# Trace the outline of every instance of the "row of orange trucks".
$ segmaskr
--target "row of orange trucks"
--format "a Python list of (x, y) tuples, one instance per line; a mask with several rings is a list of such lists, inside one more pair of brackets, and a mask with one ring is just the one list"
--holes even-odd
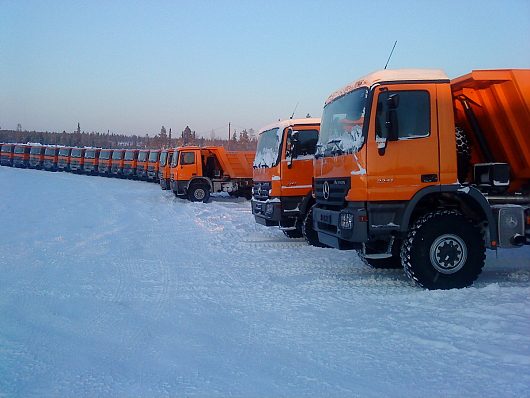
[[(402, 268), (413, 282), (428, 289), (448, 289), (469, 286), (477, 279), (485, 263), (486, 249), (515, 248), (530, 244), (530, 69), (477, 70), (451, 80), (442, 70), (404, 69), (378, 71), (360, 78), (331, 94), (325, 102), (322, 118), (289, 119), (266, 126), (260, 130), (256, 152), (230, 152), (218, 147), (183, 147), (153, 152), (158, 160), (158, 172), (161, 188), (172, 190), (176, 196), (207, 203), (210, 193), (219, 192), (251, 198), (251, 208), (256, 222), (266, 226), (277, 226), (290, 238), (304, 238), (310, 245), (345, 250), (354, 250), (365, 263), (374, 268)], [(113, 152), (99, 172), (127, 175), (124, 167), (114, 163)], [(26, 150), (19, 145), (12, 152), (20, 154)], [(127, 158), (125, 150), (120, 157)]]

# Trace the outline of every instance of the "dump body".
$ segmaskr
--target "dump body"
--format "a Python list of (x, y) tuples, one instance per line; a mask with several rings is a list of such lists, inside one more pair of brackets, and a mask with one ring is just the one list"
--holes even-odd
[(50, 171), (56, 171), (57, 169), (58, 160), (58, 156), (60, 148), (56, 146), (47, 146), (44, 153), (43, 166), (44, 169)]
[(258, 135), (258, 146), (253, 164), (253, 177), (254, 183), (252, 203), (252, 211), (255, 217), (255, 221), (266, 226), (278, 226), (285, 231), (298, 231), (300, 237), (303, 222), (308, 211), (314, 203), (312, 196), (313, 161), (320, 127), (320, 118), (307, 118), (305, 119), (289, 119), (269, 125), (261, 129)]
[(111, 174), (119, 177), (123, 176), (124, 158), (125, 150), (119, 149), (115, 149), (112, 154), (111, 161)]
[(149, 150), (141, 150), (138, 152), (138, 156), (136, 168), (136, 175), (138, 179), (145, 180), (147, 179), (148, 163), (149, 154)]
[(139, 152), (139, 150), (135, 149), (129, 149), (125, 151), (123, 169), (123, 175), (127, 178), (135, 178), (136, 176), (137, 161)]
[(159, 183), (159, 175), (158, 177), (159, 168), (160, 150), (150, 150), (149, 153), (147, 165), (147, 180)]
[(70, 163), (69, 168), (71, 172), (76, 173), (81, 173), (83, 170), (85, 159), (85, 157), (84, 159), (86, 149), (84, 148), (72, 148), (72, 149), (70, 153)]
[(86, 148), (84, 155), (84, 161), (83, 170), (85, 174), (98, 174), (99, 161), (99, 157), (101, 149), (97, 148)]
[(28, 167), (29, 161), (29, 155), (31, 147), (29, 145), (23, 144), (18, 144), (14, 146), (13, 159), (13, 166), (15, 167), (24, 168)]
[(61, 147), (59, 150), (57, 165), (58, 172), (59, 171), (69, 171), (70, 160), (70, 156), (72, 148), (70, 147)]
[(189, 196), (199, 185), (207, 197), (199, 199), (206, 201), (211, 192), (226, 192), (232, 195), (243, 196), (250, 198), (252, 183), (252, 163), (255, 153), (250, 151), (227, 151), (222, 147), (196, 147), (191, 146), (177, 148), (172, 156), (170, 186), (177, 197), (188, 197), (192, 200), (199, 200), (197, 196), (193, 199)]
[(171, 162), (175, 150), (173, 148), (161, 150), (159, 160), (159, 182), (162, 190), (166, 190), (170, 189), (171, 167)]
[(99, 154), (98, 165), (98, 174), (106, 176), (110, 175), (111, 171), (111, 167), (113, 150), (109, 149), (102, 149)]
[(322, 244), (341, 249), (357, 249), (364, 260), (374, 267), (403, 266), (408, 276), (422, 286), (430, 288), (449, 288), (467, 286), (475, 280), (484, 265), (484, 249), (510, 248), (530, 244), (530, 143), (529, 126), (530, 70), (506, 70), (474, 71), (467, 75), (451, 80), (440, 70), (384, 70), (366, 76), (332, 94), (325, 103), (314, 169), (314, 189), (317, 203), (314, 213), (314, 227)]
[(41, 169), (43, 165), (45, 146), (43, 146), (39, 144), (38, 145), (32, 144), (34, 145), (31, 145), (29, 161), (29, 168)]
[(13, 144), (2, 144), (0, 150), (0, 164), (3, 166), (13, 166), (13, 160), (15, 145)]

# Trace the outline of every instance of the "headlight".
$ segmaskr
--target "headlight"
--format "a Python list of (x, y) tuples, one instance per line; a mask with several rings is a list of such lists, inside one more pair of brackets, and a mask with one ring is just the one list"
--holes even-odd
[(348, 230), (352, 229), (353, 227), (353, 214), (351, 213), (341, 213), (340, 216), (340, 225), (341, 229)]

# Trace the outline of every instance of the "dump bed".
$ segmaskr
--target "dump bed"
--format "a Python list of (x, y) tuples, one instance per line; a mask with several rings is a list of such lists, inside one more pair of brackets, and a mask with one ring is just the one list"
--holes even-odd
[[(466, 75), (457, 78), (451, 81), (451, 85), (456, 107), (455, 120), (457, 125), (466, 126), (466, 130), (470, 130), (469, 122), (466, 118), (461, 99), (466, 98), (475, 116), (493, 157), (493, 162), (502, 162), (510, 164), (512, 186), (518, 189), (522, 186), (527, 185), (530, 180), (530, 70), (506, 69), (508, 70), (476, 70)], [(473, 145), (473, 156), (475, 161), (485, 161), (477, 145)], [(472, 143), (476, 144), (476, 137), (471, 136)]]
[(207, 147), (205, 148), (215, 154), (225, 174), (227, 174), (232, 178), (237, 178), (252, 179), (253, 173), (253, 168), (252, 166), (255, 154), (255, 151), (227, 151), (222, 147)]

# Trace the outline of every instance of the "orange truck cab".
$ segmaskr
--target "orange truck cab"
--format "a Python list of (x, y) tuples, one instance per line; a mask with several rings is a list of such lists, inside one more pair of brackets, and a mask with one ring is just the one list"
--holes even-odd
[(30, 151), (29, 164), (29, 168), (37, 169), (41, 169), (43, 166), (44, 155), (45, 149), (46, 147), (40, 144), (32, 144), (31, 147)]
[(131, 179), (136, 177), (136, 171), (138, 159), (139, 150), (135, 149), (129, 149), (125, 151), (124, 159), (123, 174), (126, 177)]
[(158, 172), (159, 176), (159, 182), (162, 190), (169, 190), (170, 188), (171, 167), (170, 164), (175, 150), (171, 148), (172, 149), (164, 149), (160, 151), (159, 164), (159, 170)]
[(2, 144), (0, 150), (0, 165), (5, 166), (13, 166), (13, 160), (15, 145), (13, 144)]
[(123, 176), (124, 158), (125, 150), (121, 149), (115, 149), (112, 154), (111, 161), (111, 173), (112, 175), (121, 177)]
[(252, 211), (256, 222), (266, 226), (279, 226), (288, 237), (304, 237), (313, 245), (320, 245), (316, 234), (312, 228), (312, 223), (310, 219), (306, 220), (309, 212), (314, 203), (312, 192), (313, 163), (320, 126), (320, 118), (307, 118), (305, 119), (290, 119), (274, 123), (261, 129), (259, 133), (256, 154), (253, 164), (253, 177), (254, 183), (252, 201)]
[(80, 173), (83, 171), (84, 163), (84, 158), (86, 149), (84, 148), (79, 148), (75, 147), (71, 149), (70, 158), (70, 165), (69, 167), (71, 172), (76, 173)]
[(57, 170), (60, 171), (69, 171), (70, 160), (70, 156), (72, 148), (70, 147), (61, 147), (59, 150), (57, 165)]
[(84, 161), (83, 170), (85, 174), (95, 175), (98, 174), (99, 157), (101, 149), (97, 148), (86, 148), (84, 155)]
[(208, 202), (211, 193), (226, 192), (232, 196), (243, 196), (250, 199), (252, 186), (252, 163), (255, 153), (251, 151), (227, 151), (222, 147), (206, 147), (189, 146), (177, 148), (173, 154), (171, 162), (171, 168), (170, 187), (177, 197), (187, 198), (191, 201), (197, 201)]
[(13, 158), (13, 166), (16, 167), (20, 168), (24, 168), (28, 167), (29, 163), (29, 158), (31, 146), (24, 144), (17, 144), (14, 149)]
[(148, 181), (157, 182), (158, 184), (159, 180), (158, 174), (159, 168), (159, 166), (160, 150), (150, 150), (149, 153), (147, 167), (147, 177), (146, 177)]
[(478, 70), (450, 81), (442, 70), (381, 70), (363, 77), (332, 94), (325, 103), (314, 168), (314, 188), (316, 200), (313, 216), (314, 227), (321, 242), (337, 249), (355, 249), (368, 265), (378, 268), (403, 267), (407, 276), (421, 286), (431, 289), (459, 288), (472, 284), (484, 266), (486, 249), (513, 248), (530, 243), (530, 113), (530, 70)]
[(149, 154), (149, 150), (141, 150), (138, 152), (138, 156), (136, 168), (136, 176), (138, 179), (145, 180), (147, 179), (148, 161)]
[(43, 168), (48, 171), (57, 171), (58, 157), (60, 147), (54, 146), (47, 146), (44, 152)]
[(113, 150), (109, 149), (101, 149), (98, 160), (98, 174), (101, 175), (105, 176), (109, 176), (111, 172), (111, 166)]

